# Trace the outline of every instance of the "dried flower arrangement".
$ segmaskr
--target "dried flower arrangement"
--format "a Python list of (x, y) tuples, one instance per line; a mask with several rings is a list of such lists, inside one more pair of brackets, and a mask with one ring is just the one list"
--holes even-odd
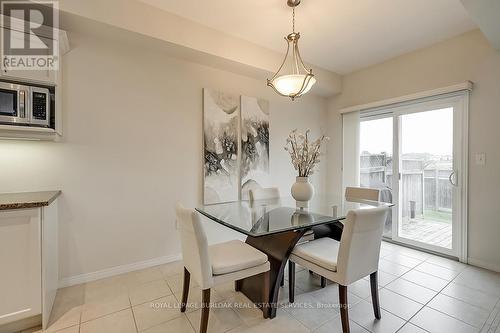
[(324, 135), (312, 142), (309, 139), (309, 135), (310, 129), (306, 130), (305, 134), (299, 132), (295, 128), (289, 135), (286, 141), (286, 146), (283, 148), (291, 155), (292, 164), (297, 171), (299, 177), (308, 177), (313, 174), (315, 165), (320, 162), (321, 146), (324, 142), (330, 139)]

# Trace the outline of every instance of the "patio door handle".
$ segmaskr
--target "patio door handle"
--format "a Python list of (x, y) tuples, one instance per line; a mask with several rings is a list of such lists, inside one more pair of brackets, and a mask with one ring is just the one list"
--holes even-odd
[(456, 178), (454, 176), (456, 175), (456, 171), (454, 170), (453, 170), (449, 177), (449, 181), (451, 184), (452, 185), (456, 187), (457, 186), (457, 182), (453, 182), (455, 181), (452, 179)]

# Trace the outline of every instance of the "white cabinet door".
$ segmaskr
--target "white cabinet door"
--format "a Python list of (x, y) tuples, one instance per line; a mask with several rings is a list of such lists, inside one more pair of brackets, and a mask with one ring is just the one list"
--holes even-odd
[(58, 199), (56, 199), (48, 206), (42, 208), (42, 323), (43, 329), (47, 328), (51, 312), (57, 292), (59, 279), (58, 272)]
[(17, 81), (18, 80), (27, 81), (35, 83), (50, 84), (55, 84), (54, 76), (53, 71), (45, 70), (6, 70), (4, 69), (1, 76), (6, 79), (11, 80)]
[(25, 210), (0, 211), (0, 321), (0, 325), (33, 316), (41, 313), (41, 232), (40, 209), (29, 209)]
[[(55, 72), (51, 70), (12, 70), (2, 69), (0, 76), (6, 79), (28, 81), (32, 82), (45, 83), (55, 84)], [(12, 31), (11, 34), (12, 38), (22, 41), (24, 40), (24, 34), (18, 31)], [(34, 45), (34, 47), (42, 47), (43, 43), (39, 42), (40, 45)], [(42, 37), (41, 40), (49, 40)], [(46, 54), (48, 56), (48, 49)], [(2, 36), (3, 34), (3, 28), (2, 29)]]

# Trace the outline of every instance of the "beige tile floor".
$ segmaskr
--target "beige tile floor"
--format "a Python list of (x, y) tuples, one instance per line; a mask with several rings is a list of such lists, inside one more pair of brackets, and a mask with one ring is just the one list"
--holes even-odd
[[(438, 333), (473, 332), (500, 333), (500, 274), (495, 273), (384, 242), (382, 246), (379, 277), (382, 319), (378, 321), (373, 317), (368, 279), (361, 280), (349, 286), (351, 332), (404, 332), (434, 332)], [(189, 301), (192, 305), (185, 314), (180, 313), (178, 306), (182, 287), (182, 264), (177, 262), (62, 289), (58, 291), (48, 332), (67, 333), (133, 333), (137, 332), (154, 333), (193, 333), (198, 330), (200, 315), (199, 305), (201, 291), (194, 283), (191, 287)], [(299, 267), (296, 276), (296, 300), (293, 307), (288, 302), (288, 286), (280, 289), (280, 308), (274, 320), (264, 320), (259, 310), (244, 305), (251, 304), (245, 296), (234, 291), (232, 283), (216, 287), (212, 294), (212, 301), (225, 305), (211, 311), (208, 331), (213, 333), (268, 332), (342, 332), (338, 308), (338, 288), (332, 283), (322, 290), (319, 285), (319, 278)], [(25, 332), (39, 332), (39, 327)]]

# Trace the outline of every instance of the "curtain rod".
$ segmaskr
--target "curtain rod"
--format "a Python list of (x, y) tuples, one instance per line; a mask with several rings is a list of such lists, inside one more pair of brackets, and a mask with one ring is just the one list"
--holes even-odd
[(351, 106), (339, 110), (341, 114), (352, 112), (387, 106), (391, 105), (419, 99), (445, 94), (462, 91), (471, 91), (474, 84), (470, 81), (465, 81), (465, 82), (441, 88), (419, 92), (411, 94), (393, 98), (383, 100), (359, 105)]

